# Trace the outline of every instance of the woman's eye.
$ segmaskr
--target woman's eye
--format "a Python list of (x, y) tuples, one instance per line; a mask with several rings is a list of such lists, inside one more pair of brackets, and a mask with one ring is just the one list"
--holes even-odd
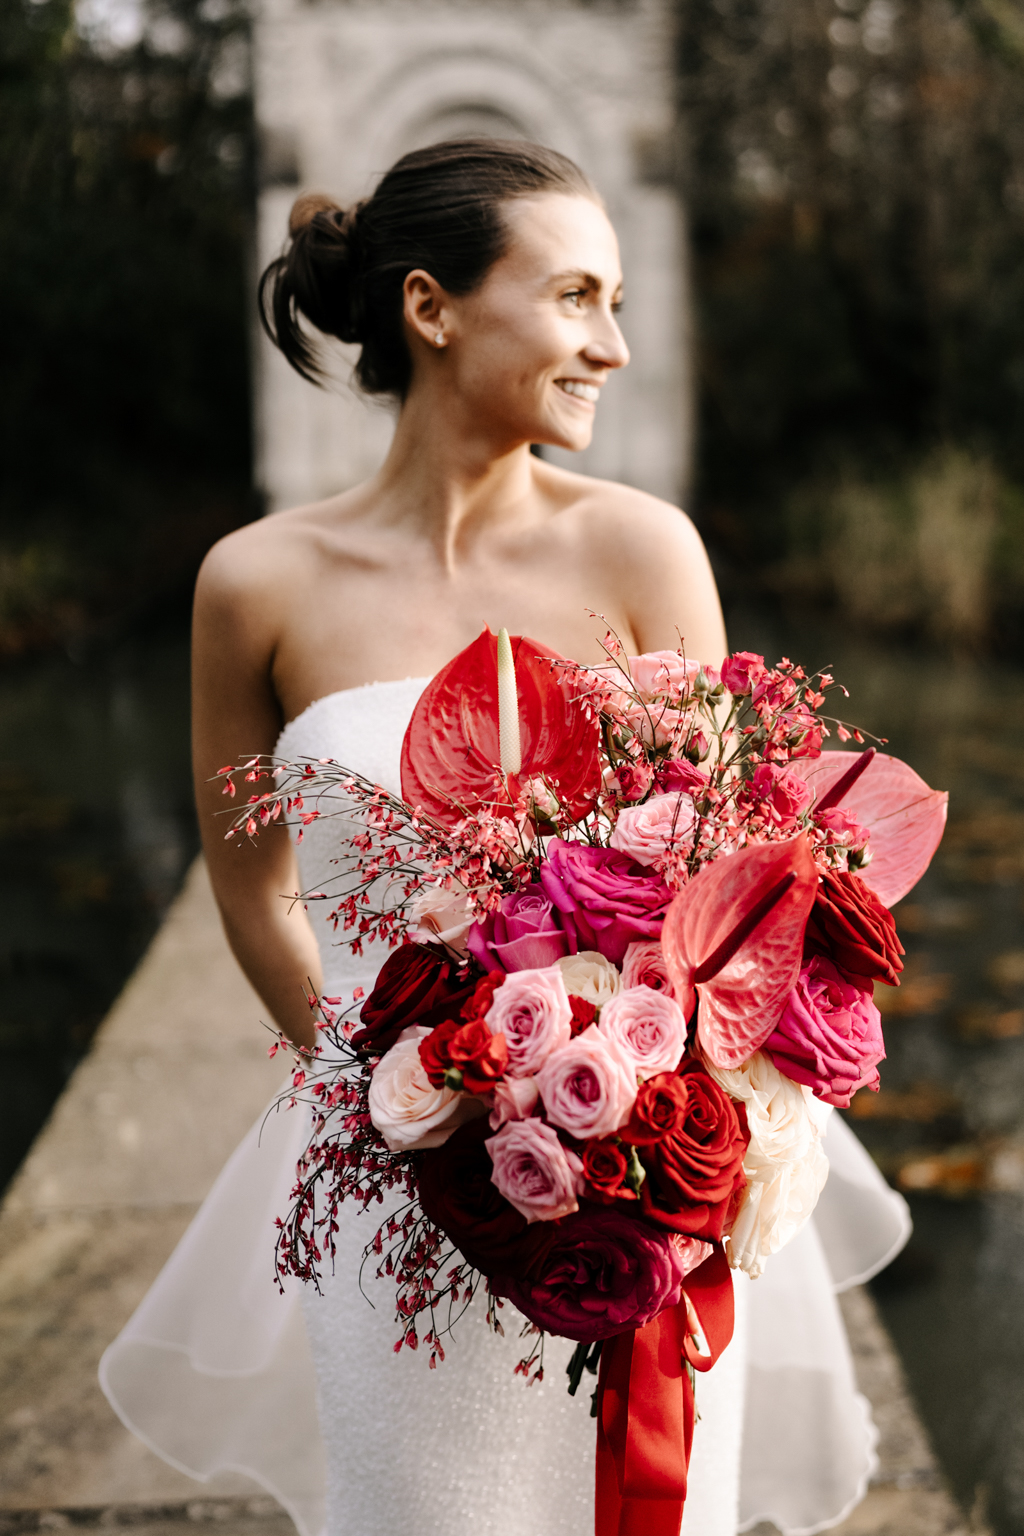
[(577, 307), (580, 307), (585, 294), (585, 290), (572, 290), (563, 296)]

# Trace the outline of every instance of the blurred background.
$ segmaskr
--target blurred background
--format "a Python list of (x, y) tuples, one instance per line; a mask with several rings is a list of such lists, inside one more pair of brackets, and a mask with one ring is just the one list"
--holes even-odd
[(915, 1239), (873, 1287), (943, 1466), (962, 1504), (1004, 1536), (1024, 1529), (1024, 9), (1020, 0), (455, 0), (268, 0), (259, 8), (216, 0), (0, 0), (0, 291), (5, 297), (0, 360), (0, 1183), (10, 1179), (177, 891), (198, 845), (188, 775), (188, 619), (194, 573), (211, 542), (268, 509), (341, 488), (371, 471), (386, 447), (391, 417), (350, 393), (341, 356), (336, 387), (319, 395), (286, 371), (256, 336), (252, 294), (259, 263), (280, 249), (290, 199), (310, 185), (354, 198), (405, 148), (467, 131), (540, 137), (582, 160), (603, 190), (623, 240), (632, 367), (609, 391), (585, 467), (683, 501), (710, 545), (734, 646), (830, 666), (851, 691), (849, 714), (951, 796), (949, 832), (931, 873), (897, 913), (909, 956), (904, 987), (884, 997), (889, 1054), (880, 1095), (854, 1101), (852, 1123), (914, 1208)]

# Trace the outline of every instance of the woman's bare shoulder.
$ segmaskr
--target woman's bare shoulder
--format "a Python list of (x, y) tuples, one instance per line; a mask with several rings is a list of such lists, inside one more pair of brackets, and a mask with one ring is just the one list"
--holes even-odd
[(252, 601), (262, 602), (294, 590), (294, 583), (307, 578), (315, 566), (320, 542), (330, 518), (337, 519), (341, 497), (268, 514), (226, 535), (211, 547), (201, 566), (197, 586), (197, 601), (234, 604)]
[(617, 482), (599, 479), (548, 465), (545, 469), (562, 513), (590, 539), (595, 538), (612, 549), (617, 559), (629, 554), (640, 561), (678, 557), (685, 559), (703, 551), (703, 542), (691, 518), (680, 507), (642, 490)]

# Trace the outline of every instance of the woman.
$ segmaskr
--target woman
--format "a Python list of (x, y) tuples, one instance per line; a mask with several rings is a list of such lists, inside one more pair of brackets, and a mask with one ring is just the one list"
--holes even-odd
[[(310, 827), (299, 860), (283, 831), (240, 850), (216, 830), (216, 768), (256, 752), (332, 757), (397, 790), (400, 741), (424, 682), (487, 625), (529, 635), (578, 660), (597, 660), (605, 620), (633, 653), (674, 647), (683, 633), (689, 654), (717, 663), (726, 650), (720, 607), (702, 543), (683, 513), (638, 491), (568, 473), (531, 454), (532, 443), (581, 450), (590, 442), (601, 386), (629, 357), (616, 317), (623, 287), (616, 239), (596, 191), (573, 163), (539, 146), (484, 141), (441, 144), (402, 158), (366, 203), (344, 212), (324, 197), (301, 197), (292, 212), (289, 247), (260, 284), (268, 329), (293, 366), (314, 380), (320, 367), (307, 327), (362, 347), (355, 374), (366, 391), (395, 397), (400, 406), (392, 450), (372, 481), (324, 502), (269, 518), (225, 538), (206, 559), (196, 594), (194, 751), (198, 803), (210, 873), (233, 950), (278, 1023), (299, 1048), (314, 1040), (305, 984), (336, 994), (372, 983), (381, 955), (355, 960), (280, 896), (312, 885), (328, 868), (338, 823)], [(493, 1338), (473, 1307), (439, 1371), (391, 1350), (392, 1324), (383, 1283), (359, 1295), (359, 1258), (368, 1233), (352, 1214), (341, 1232), (337, 1275), (303, 1301), (328, 1467), (328, 1529), (333, 1536), (492, 1531), (503, 1536), (582, 1536), (593, 1527), (593, 1429), (583, 1401), (565, 1396), (558, 1340), (543, 1385), (526, 1390), (512, 1374), (518, 1344)], [(230, 1464), (260, 1476), (309, 1527), (313, 1518), (269, 1463), (299, 1423), (300, 1331), (273, 1318), (271, 1345), (257, 1344), (266, 1298), (254, 1276), (238, 1277), (241, 1249), (268, 1243), (269, 1217), (282, 1209), (297, 1133), (274, 1126), (277, 1148), (242, 1147), (153, 1293), (106, 1360), (103, 1382), (123, 1418), (181, 1466), (202, 1473)], [(752, 1490), (739, 1513), (746, 1287), (738, 1287), (738, 1336), (717, 1368), (702, 1383), (684, 1533), (733, 1536), (740, 1521), (772, 1516), (786, 1529), (815, 1530), (857, 1496), (870, 1464), (870, 1436), (856, 1398), (823, 1259), (812, 1234), (780, 1279), (787, 1343), (769, 1318), (754, 1324), (771, 1346), (751, 1352), (749, 1404), (769, 1438), (747, 1431)], [(847, 1147), (850, 1188), (860, 1187), (876, 1229), (842, 1261), (842, 1279), (858, 1278), (899, 1239), (900, 1215)], [(163, 1394), (159, 1433), (144, 1420), (158, 1347), (189, 1355)], [(204, 1330), (181, 1320), (190, 1277), (204, 1271)], [(221, 1214), (246, 1208), (252, 1233), (225, 1246)], [(195, 1377), (216, 1381), (217, 1409), (196, 1407)], [(199, 1446), (187, 1450), (168, 1403), (177, 1400)], [(793, 1421), (791, 1462), (780, 1448), (778, 1408)], [(233, 1301), (244, 1293), (252, 1317), (241, 1327)], [(218, 1434), (244, 1449), (209, 1451)], [(295, 1410), (281, 1416), (281, 1393), (294, 1395)], [(285, 1457), (294, 1488), (299, 1451)], [(764, 1280), (759, 1311), (774, 1304)]]

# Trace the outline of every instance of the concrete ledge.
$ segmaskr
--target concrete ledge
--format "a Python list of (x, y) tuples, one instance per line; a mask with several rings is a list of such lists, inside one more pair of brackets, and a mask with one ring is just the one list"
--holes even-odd
[[(168, 1467), (121, 1426), (99, 1390), (96, 1373), (100, 1356), (145, 1294), (225, 1161), (283, 1077), (280, 1064), (269, 1062), (258, 1025), (263, 1009), (227, 950), (203, 865), (198, 862), (153, 945), (112, 1011), (23, 1165), (0, 1212), (0, 1536), (47, 1530), (145, 1526), (147, 1536), (185, 1536), (211, 1525), (223, 1536), (285, 1536), (293, 1527), (283, 1511), (245, 1478), (230, 1475), (202, 1485)], [(877, 1483), (836, 1536), (981, 1536), (982, 1528), (965, 1520), (946, 1492), (893, 1350), (868, 1293), (857, 1289), (842, 1299), (861, 1387), (872, 1403), (882, 1436)], [(775, 1527), (761, 1525), (756, 1536), (770, 1536)]]

